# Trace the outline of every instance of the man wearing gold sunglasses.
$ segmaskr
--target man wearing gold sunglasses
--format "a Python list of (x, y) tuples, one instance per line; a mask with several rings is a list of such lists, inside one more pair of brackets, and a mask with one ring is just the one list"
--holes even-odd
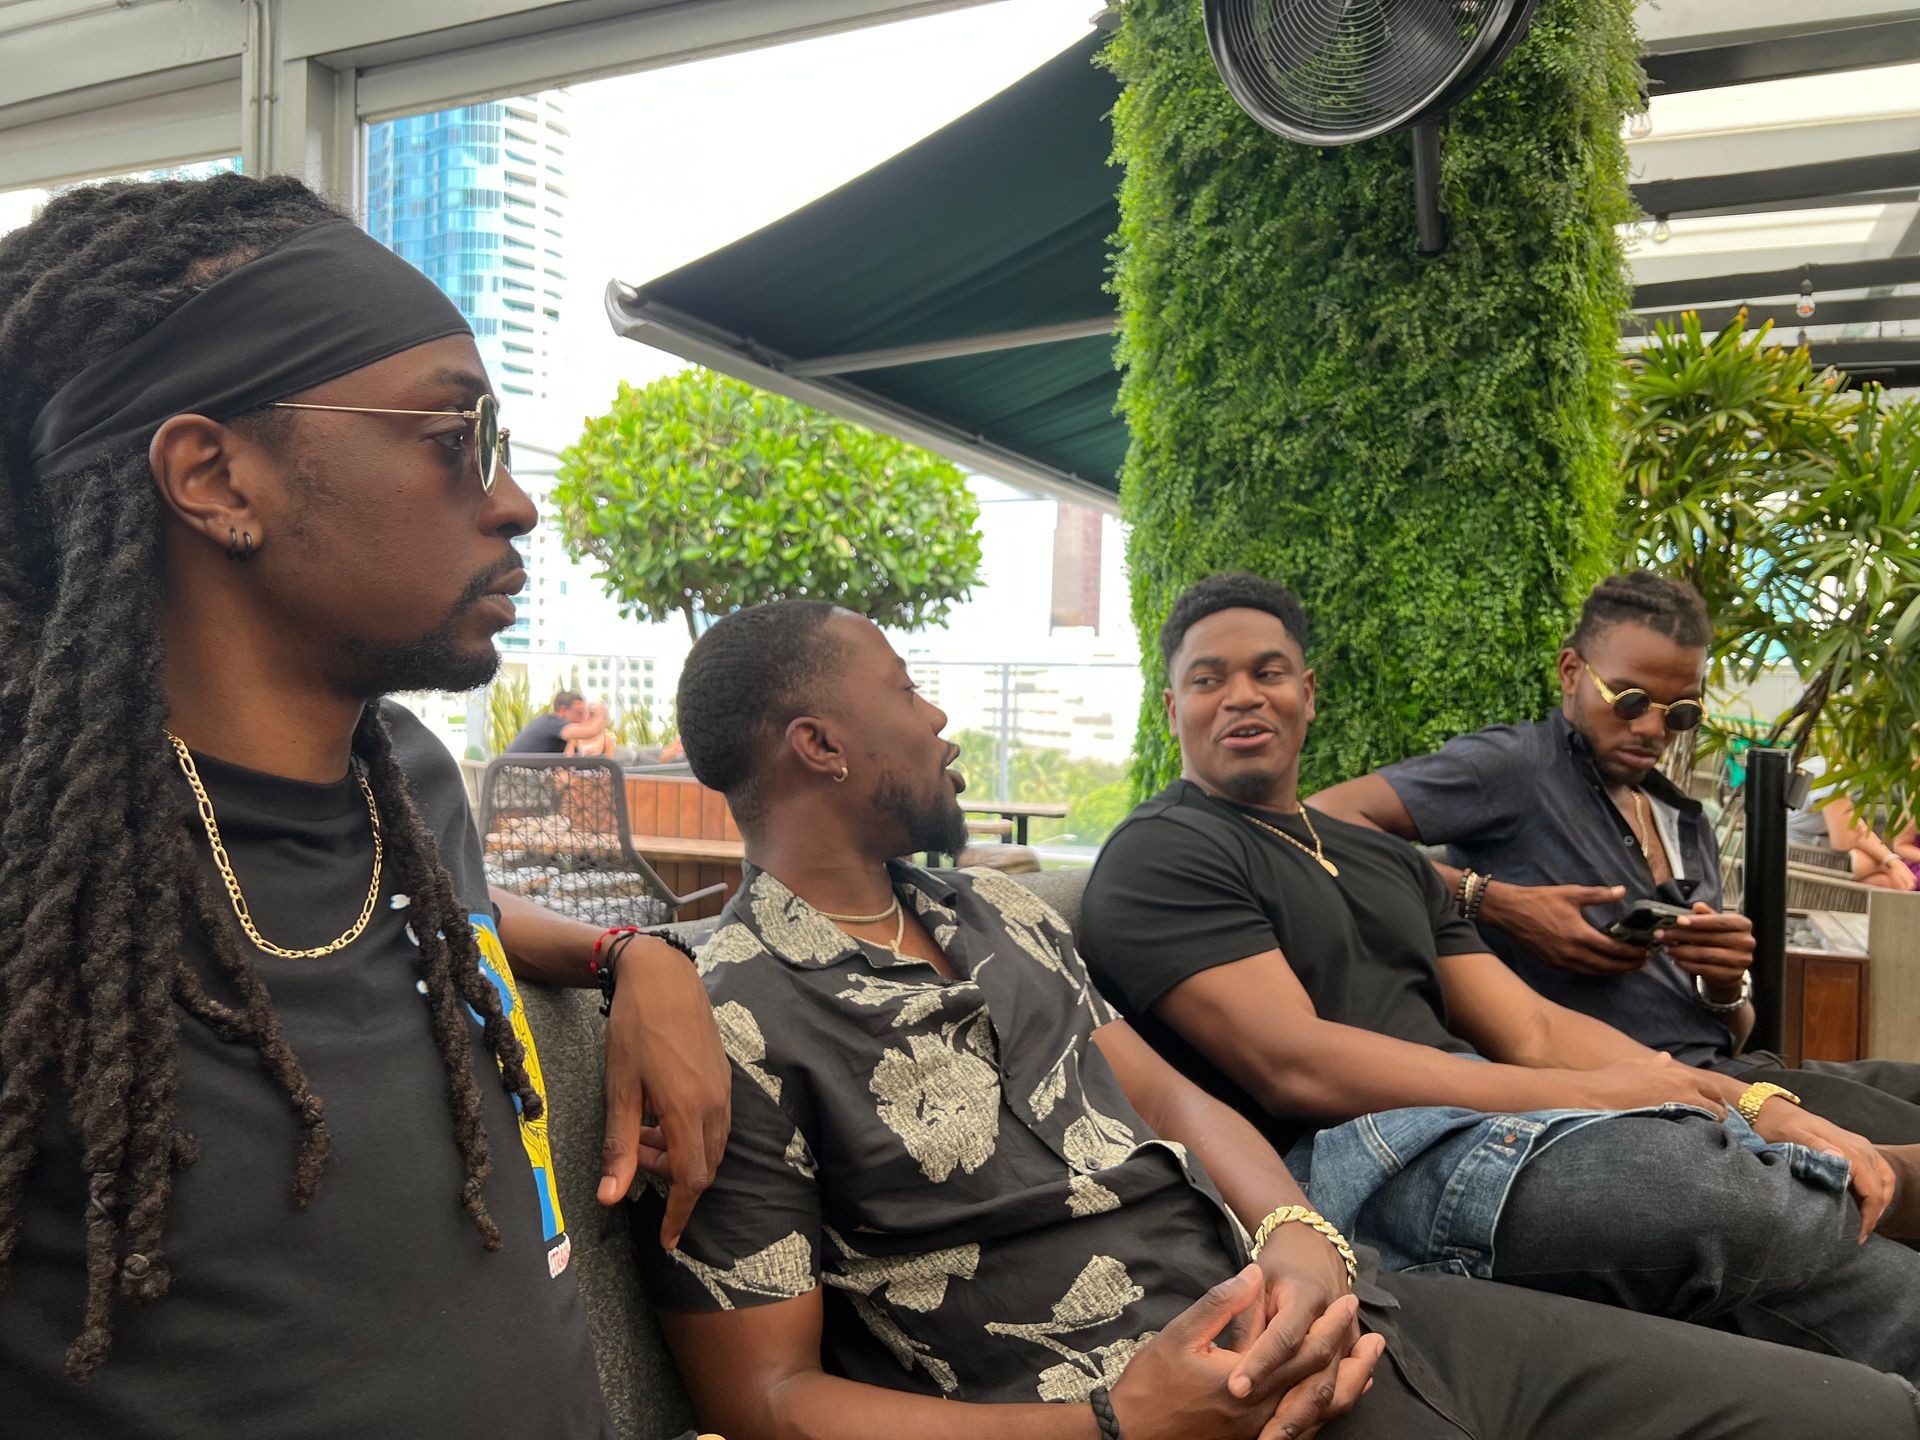
[[(1448, 850), (1437, 867), (1463, 912), (1479, 924), (1490, 947), (1539, 992), (1688, 1063), (1782, 1086), (1809, 1109), (1880, 1144), (1920, 1144), (1920, 1066), (1883, 1061), (1811, 1062), (1790, 1071), (1778, 1055), (1741, 1049), (1752, 1028), (1752, 929), (1746, 917), (1726, 911), (1716, 840), (1701, 807), (1661, 773), (1659, 763), (1675, 736), (1700, 725), (1711, 629), (1701, 596), (1684, 583), (1643, 571), (1609, 577), (1590, 594), (1558, 663), (1563, 706), (1534, 725), (1497, 725), (1315, 795), (1314, 805), (1325, 813)], [(1625, 923), (1645, 900), (1690, 907), (1692, 913), (1638, 932)]]

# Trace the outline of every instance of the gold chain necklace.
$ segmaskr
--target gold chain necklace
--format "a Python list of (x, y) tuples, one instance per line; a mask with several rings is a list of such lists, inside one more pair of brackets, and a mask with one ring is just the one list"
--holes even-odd
[(366, 777), (356, 765), (354, 772), (367, 802), (372, 824), (374, 851), (374, 866), (367, 897), (357, 921), (343, 935), (326, 945), (302, 949), (287, 949), (265, 939), (256, 928), (220, 835), (213, 805), (188, 748), (178, 737), (166, 731), (193, 794), (218, 869), (229, 895), (231, 904), (246, 937), (260, 950), (284, 959), (309, 959), (330, 955), (351, 945), (366, 930), (380, 894), (383, 859), (382, 828), (375, 798)]
[(1312, 848), (1285, 832), (1244, 812), (1238, 812), (1250, 823), (1262, 830), (1276, 836), (1315, 860), (1329, 876), (1336, 877), (1341, 873), (1335, 863), (1326, 857), (1322, 842), (1309, 816), (1307, 808), (1303, 803), (1297, 812), (1306, 825), (1313, 840)]
[(897, 956), (901, 955), (900, 947), (904, 938), (905, 912), (896, 893), (891, 904), (885, 910), (869, 916), (850, 915), (819, 911), (822, 916), (841, 925), (856, 924), (876, 924), (892, 916), (897, 918), (896, 931), (892, 943), (887, 948)]

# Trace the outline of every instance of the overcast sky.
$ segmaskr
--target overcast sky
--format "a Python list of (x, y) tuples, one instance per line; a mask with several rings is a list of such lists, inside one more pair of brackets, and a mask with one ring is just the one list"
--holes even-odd
[(559, 410), (603, 409), (621, 377), (638, 383), (684, 367), (682, 360), (615, 337), (603, 316), (602, 293), (609, 278), (643, 283), (751, 232), (871, 168), (982, 102), (1089, 32), (1100, 0), (1003, 0), (993, 4), (573, 88), (569, 267), (555, 395), (568, 397)]

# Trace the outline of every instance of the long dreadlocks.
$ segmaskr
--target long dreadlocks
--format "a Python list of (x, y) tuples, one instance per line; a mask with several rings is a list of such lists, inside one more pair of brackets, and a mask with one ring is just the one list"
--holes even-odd
[[(50, 201), (39, 219), (0, 242), (0, 888), (0, 1282), (20, 1234), (22, 1197), (50, 1093), (63, 1095), (86, 1179), (84, 1324), (65, 1356), (68, 1373), (83, 1380), (111, 1349), (115, 1295), (153, 1301), (170, 1287), (164, 1237), (175, 1170), (193, 1160), (194, 1144), (176, 1109), (176, 1042), (182, 1012), (228, 1041), (251, 1044), (301, 1123), (291, 1194), (303, 1206), (318, 1186), (330, 1146), (323, 1108), (290, 1048), (224, 899), (209, 882), (168, 741), (158, 616), (161, 593), (161, 503), (143, 452), (130, 451), (44, 483), (30, 471), (27, 438), (35, 416), (59, 387), (91, 362), (138, 337), (219, 276), (337, 213), (296, 180), (229, 175), (199, 182), (111, 183), (75, 190)], [(483, 1196), (491, 1162), (464, 1011), (474, 1008), (508, 1091), (534, 1117), (541, 1103), (431, 834), (415, 805), (376, 708), (367, 708), (354, 736), (403, 880), (465, 1176), (459, 1198), (489, 1251), (501, 1243)], [(197, 930), (214, 960), (208, 976), (183, 957), (183, 941)], [(270, 439), (283, 411), (240, 419)]]

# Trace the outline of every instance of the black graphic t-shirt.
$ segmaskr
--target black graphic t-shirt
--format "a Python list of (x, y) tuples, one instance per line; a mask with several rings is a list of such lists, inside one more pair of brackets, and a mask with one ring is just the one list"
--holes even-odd
[[(349, 1435), (451, 1440), (491, 1434), (536, 1440), (606, 1440), (610, 1435), (551, 1173), (546, 1123), (521, 1118), (474, 1021), (470, 1035), (493, 1166), (485, 1197), (505, 1243), (489, 1254), (458, 1200), (462, 1180), (444, 1074), (419, 983), (402, 879), (390, 853), (370, 926), (350, 947), (318, 959), (282, 960), (244, 946), (271, 995), (290, 1047), (325, 1104), (333, 1152), (311, 1204), (298, 1211), (289, 1195), (300, 1125), (250, 1043), (225, 1043), (194, 1019), (179, 1020), (179, 1113), (198, 1142), (198, 1160), (177, 1174), (166, 1238), (172, 1291), (152, 1304), (117, 1303), (113, 1353), (84, 1386), (65, 1377), (62, 1353), (81, 1326), (84, 1178), (61, 1104), (50, 1105), (24, 1201), (23, 1229), (0, 1306), (0, 1432), (43, 1440), (107, 1436), (328, 1440)], [(261, 934), (287, 949), (323, 945), (347, 929), (366, 897), (372, 862), (368, 808), (357, 780), (305, 785), (197, 757), (231, 860)], [(387, 705), (397, 753), (476, 931), (486, 968), (541, 1079), (487, 897), (480, 854), (457, 766), (409, 713)], [(193, 941), (211, 991), (229, 994)]]

